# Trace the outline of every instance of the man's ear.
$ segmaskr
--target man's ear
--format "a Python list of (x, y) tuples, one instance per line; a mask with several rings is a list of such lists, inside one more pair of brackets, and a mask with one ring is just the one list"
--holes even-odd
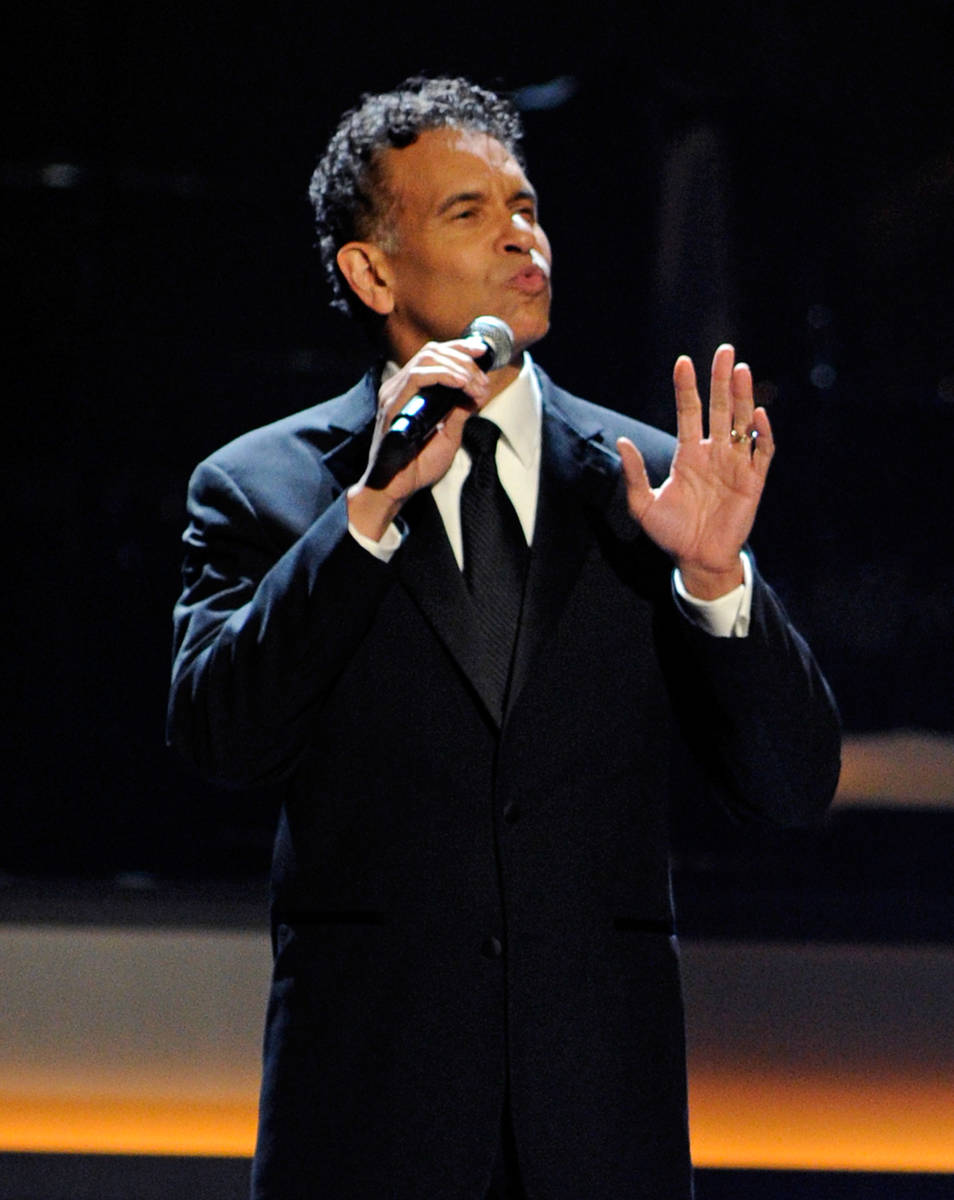
[(391, 273), (386, 256), (375, 243), (353, 241), (342, 246), (337, 253), (336, 259), (339, 269), (350, 287), (363, 303), (379, 315), (386, 316), (393, 310), (394, 302), (391, 290)]

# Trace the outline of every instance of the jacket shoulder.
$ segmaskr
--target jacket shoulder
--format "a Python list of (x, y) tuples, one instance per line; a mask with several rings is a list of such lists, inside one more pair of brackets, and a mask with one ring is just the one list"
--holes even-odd
[(374, 381), (370, 373), (345, 393), (241, 434), (211, 454), (205, 461), (230, 474), (241, 473), (250, 464), (264, 465), (273, 458), (305, 454), (310, 458), (326, 454), (365, 429), (374, 414), (375, 394)]
[(313, 492), (324, 478), (335, 492), (358, 478), (366, 461), (376, 397), (375, 378), (369, 373), (352, 388), (343, 394), (242, 434), (211, 454), (198, 465), (192, 477), (191, 492), (226, 480), (255, 506), (256, 500), (278, 491), (292, 494)]

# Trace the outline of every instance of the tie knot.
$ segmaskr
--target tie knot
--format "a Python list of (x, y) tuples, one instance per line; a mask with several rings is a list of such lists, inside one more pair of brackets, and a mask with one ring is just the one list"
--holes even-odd
[(464, 425), (462, 444), (474, 461), (494, 453), (501, 430), (494, 422), (477, 416), (471, 416)]

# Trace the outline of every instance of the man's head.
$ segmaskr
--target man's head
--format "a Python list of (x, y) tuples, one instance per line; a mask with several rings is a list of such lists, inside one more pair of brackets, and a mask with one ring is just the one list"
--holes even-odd
[(472, 317), (488, 312), (514, 324), (520, 350), (546, 332), (549, 309), (549, 247), (536, 219), (535, 195), (522, 169), (519, 117), (505, 100), (462, 79), (418, 79), (408, 80), (391, 93), (364, 97), (361, 105), (344, 116), (313, 176), (309, 193), (315, 207), (318, 243), (337, 306), (377, 321), (398, 357), (407, 357), (426, 340), (455, 338)]

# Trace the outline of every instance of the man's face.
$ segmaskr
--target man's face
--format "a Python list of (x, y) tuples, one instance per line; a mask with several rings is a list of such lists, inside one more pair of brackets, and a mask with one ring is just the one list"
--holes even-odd
[(544, 336), (549, 326), (551, 253), (548, 241), (537, 220), (535, 193), (517, 162), (498, 141), (482, 133), (449, 128), (425, 131), (408, 148), (386, 150), (382, 175), (393, 204), (390, 211), (391, 247), (387, 253), (393, 308), (387, 317), (387, 335), (398, 360), (403, 363), (428, 340), (448, 340), (459, 336), (474, 316), (491, 314), (504, 320), (513, 328), (518, 353)]

